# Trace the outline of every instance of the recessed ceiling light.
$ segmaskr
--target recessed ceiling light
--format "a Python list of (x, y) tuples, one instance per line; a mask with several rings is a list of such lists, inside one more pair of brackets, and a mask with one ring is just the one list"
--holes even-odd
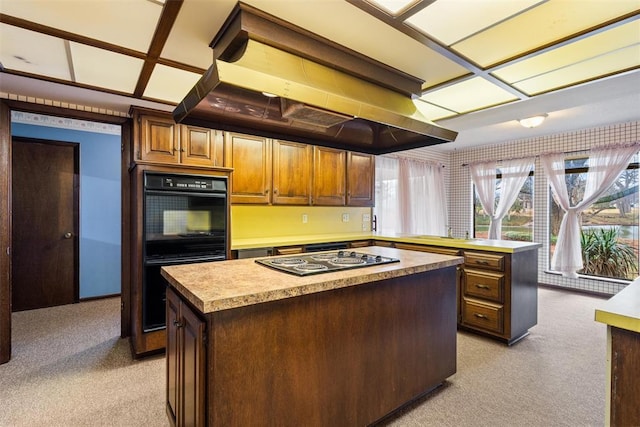
[(529, 128), (533, 128), (538, 126), (541, 125), (548, 115), (547, 113), (521, 119), (518, 120), (520, 124), (524, 127)]

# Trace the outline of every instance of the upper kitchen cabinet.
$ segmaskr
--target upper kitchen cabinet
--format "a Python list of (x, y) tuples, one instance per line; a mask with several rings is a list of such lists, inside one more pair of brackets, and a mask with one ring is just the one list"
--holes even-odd
[(231, 188), (231, 203), (260, 204), (269, 204), (271, 200), (272, 172), (271, 140), (266, 138), (228, 132), (225, 135), (225, 166), (233, 169)]
[(313, 146), (313, 170), (312, 205), (330, 205), (341, 206), (345, 205), (346, 199), (346, 151), (317, 146)]
[(282, 205), (309, 205), (311, 196), (311, 183), (313, 150), (312, 146), (306, 144), (277, 140), (273, 140), (273, 171), (272, 194), (272, 203)]
[(347, 189), (346, 204), (349, 206), (373, 207), (375, 196), (375, 159), (374, 155), (352, 152), (347, 152), (346, 172), (347, 182)]
[(134, 158), (136, 162), (172, 165), (205, 167), (209, 168), (216, 167), (223, 167), (223, 153), (224, 141), (222, 132), (212, 129), (176, 124), (169, 114), (136, 108), (132, 110), (134, 121)]

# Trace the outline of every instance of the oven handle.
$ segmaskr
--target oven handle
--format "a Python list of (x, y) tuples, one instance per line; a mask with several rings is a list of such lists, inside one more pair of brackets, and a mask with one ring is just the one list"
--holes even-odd
[(185, 196), (196, 196), (201, 197), (222, 198), (226, 198), (226, 192), (215, 192), (207, 193), (187, 191), (159, 190), (145, 190), (145, 194), (154, 195), (162, 195)]
[(143, 265), (152, 266), (165, 266), (181, 264), (187, 264), (201, 262), (205, 262), (222, 261), (227, 259), (224, 255), (219, 255), (217, 256), (186, 257), (185, 258), (173, 259), (169, 258), (145, 260)]

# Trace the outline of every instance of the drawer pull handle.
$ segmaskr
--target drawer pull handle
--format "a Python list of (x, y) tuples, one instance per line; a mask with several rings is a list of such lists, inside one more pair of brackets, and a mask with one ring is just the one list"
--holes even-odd
[(481, 284), (475, 284), (475, 286), (476, 288), (489, 290), (491, 288), (487, 285)]
[(488, 261), (480, 260), (476, 260), (476, 263), (482, 265), (489, 265), (489, 262)]
[(478, 313), (474, 313), (474, 316), (481, 319), (487, 319), (489, 318), (485, 315)]

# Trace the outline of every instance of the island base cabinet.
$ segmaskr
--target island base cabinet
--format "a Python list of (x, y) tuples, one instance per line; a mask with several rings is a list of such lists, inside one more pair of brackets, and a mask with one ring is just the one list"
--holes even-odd
[(456, 267), (441, 269), (349, 287), (216, 312), (207, 315), (207, 355), (208, 359), (207, 416), (209, 426), (363, 426), (368, 425), (432, 390), (456, 372)]
[(610, 377), (610, 396), (608, 404), (610, 413), (609, 422), (612, 427), (623, 426), (640, 426), (640, 380), (640, 333), (614, 327), (608, 325), (610, 361), (611, 366)]
[(206, 368), (205, 359), (206, 351), (204, 343), (205, 335), (205, 324), (175, 292), (169, 288), (166, 293), (167, 307), (167, 339), (166, 356), (167, 378), (167, 414), (172, 425), (179, 427), (186, 426), (206, 426), (205, 390), (206, 380)]

